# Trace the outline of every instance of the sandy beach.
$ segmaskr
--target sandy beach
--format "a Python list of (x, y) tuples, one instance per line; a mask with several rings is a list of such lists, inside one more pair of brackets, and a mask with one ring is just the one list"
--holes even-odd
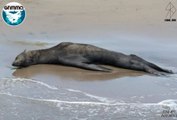
[[(49, 4), (48, 0), (35, 1), (31, 0), (27, 0), (23, 1), (19, 1), (26, 7), (27, 13), (27, 18), (23, 24), (19, 26), (12, 29), (2, 22), (0, 23), (1, 27), (1, 38), (12, 40), (11, 38), (16, 38), (23, 41), (26, 40), (28, 41), (32, 39), (35, 40), (47, 40), (47, 43), (49, 38), (58, 42), (61, 41), (77, 41), (79, 40), (83, 42), (95, 38), (100, 38), (100, 41), (113, 39), (117, 38), (117, 40), (121, 39), (125, 39), (132, 38), (141, 40), (145, 38), (153, 41), (159, 39), (164, 41), (169, 40), (174, 40), (176, 37), (175, 31), (176, 29), (175, 23), (165, 23), (164, 21), (166, 14), (165, 10), (166, 6), (169, 2), (168, 0), (153, 1), (153, 0), (148, 1), (144, 0), (135, 0), (131, 2), (127, 0), (92, 0), (88, 1), (78, 0), (52, 0)], [(2, 1), (0, 5), (1, 7), (10, 1)], [(176, 1), (173, 1), (174, 4), (177, 4)], [(174, 19), (177, 16), (177, 15), (174, 15)]]
[[(102, 119), (109, 120), (135, 120), (142, 119), (155, 120), (153, 119), (162, 120), (161, 114), (166, 110), (177, 110), (177, 74), (171, 75), (166, 77), (162, 76), (158, 77), (141, 72), (111, 67), (114, 72), (108, 73), (96, 72), (69, 67), (54, 65), (36, 65), (21, 69), (14, 69), (11, 65), (16, 56), (20, 53), (25, 50), (41, 49), (48, 48), (57, 44), (65, 41), (90, 44), (111, 50), (122, 52), (126, 54), (135, 54), (145, 59), (165, 68), (170, 69), (177, 73), (177, 39), (177, 29), (176, 22), (164, 22), (167, 12), (164, 10), (170, 1), (166, 0), (152, 1), (154, 0), (136, 0), (132, 1), (124, 0), (42, 0), (35, 1), (31, 0), (23, 0), (25, 1), (15, 0), (25, 6), (27, 16), (23, 24), (15, 27), (7, 26), (0, 18), (0, 80), (0, 119), (5, 120), (19, 119), (17, 120), (31, 119), (32, 115), (34, 120), (45, 120), (49, 119), (56, 120), (60, 119), (65, 120), (76, 120), (80, 119), (89, 120), (97, 120)], [(1, 1), (0, 9), (11, 0)], [(171, 1), (177, 8), (177, 0)], [(169, 117), (169, 119), (176, 119), (177, 117)], [(177, 19), (177, 13), (173, 17)]]

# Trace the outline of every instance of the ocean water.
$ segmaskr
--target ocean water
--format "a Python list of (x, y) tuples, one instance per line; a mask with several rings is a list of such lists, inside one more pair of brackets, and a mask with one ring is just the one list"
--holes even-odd
[(5, 78), (0, 81), (0, 98), (1, 96), (0, 104), (0, 108), (1, 119), (16, 119), (23, 120), (32, 119), (36, 120), (41, 119), (39, 120), (45, 119), (43, 120), (51, 119), (56, 120), (60, 119), (67, 120), (94, 120), (100, 119), (109, 120), (135, 120), (140, 119), (147, 120), (151, 120), (158, 119), (156, 120), (166, 119), (170, 120), (176, 119), (177, 103), (177, 99), (170, 99), (158, 102), (159, 103), (128, 103), (126, 102), (93, 95), (82, 91), (66, 88), (59, 87), (35, 80), (30, 79), (18, 78)]

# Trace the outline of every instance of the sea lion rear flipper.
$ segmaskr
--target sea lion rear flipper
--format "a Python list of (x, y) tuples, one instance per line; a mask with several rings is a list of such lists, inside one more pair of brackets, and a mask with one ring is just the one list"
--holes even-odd
[(134, 59), (139, 61), (154, 69), (160, 72), (163, 72), (173, 74), (173, 71), (171, 70), (166, 69), (159, 67), (159, 66), (145, 60), (144, 59), (137, 56), (133, 54), (129, 55)]
[(90, 62), (89, 60), (81, 56), (66, 56), (68, 57), (59, 58), (60, 62), (65, 65), (70, 66), (81, 68), (89, 70), (100, 71), (106, 72), (110, 72), (111, 70), (111, 69), (101, 66), (93, 64), (89, 64)]

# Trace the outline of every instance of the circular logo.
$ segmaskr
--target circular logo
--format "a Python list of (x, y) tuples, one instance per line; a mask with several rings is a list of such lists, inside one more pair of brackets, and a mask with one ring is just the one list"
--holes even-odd
[(8, 25), (15, 26), (16, 26), (20, 24), (24, 21), (26, 15), (25, 8), (19, 3), (15, 2), (11, 2), (6, 5), (4, 7), (2, 11), (2, 17), (6, 24), (7, 23)]

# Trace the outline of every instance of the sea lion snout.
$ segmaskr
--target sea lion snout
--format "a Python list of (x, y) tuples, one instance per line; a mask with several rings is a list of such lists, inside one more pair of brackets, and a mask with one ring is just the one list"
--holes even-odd
[(24, 65), (26, 61), (26, 59), (27, 59), (25, 55), (26, 55), (26, 51), (25, 51), (21, 53), (15, 58), (15, 59), (12, 64), (12, 66), (14, 66), (19, 67)]
[(14, 66), (18, 67), (22, 65), (23, 62), (24, 64), (24, 60), (22, 59), (25, 59), (21, 56), (17, 56), (19, 57), (15, 57), (17, 58), (13, 61), (12, 66)]
[(12, 66), (16, 66), (16, 65), (13, 61)]
[(21, 65), (17, 62), (15, 60), (12, 64), (12, 66), (19, 66)]
[(26, 67), (26, 65), (19, 62), (14, 61), (12, 64), (13, 67), (17, 68)]

